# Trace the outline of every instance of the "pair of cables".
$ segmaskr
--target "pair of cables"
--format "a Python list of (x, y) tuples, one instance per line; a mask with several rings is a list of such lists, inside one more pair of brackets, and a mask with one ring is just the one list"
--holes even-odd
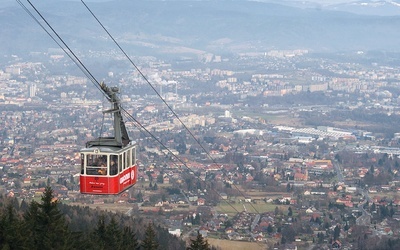
[[(17, 2), (27, 13), (50, 37), (64, 52), (78, 67), (93, 84), (108, 100), (110, 100), (107, 94), (101, 89), (101, 84), (72, 50), (50, 24), (40, 12), (32, 3), (30, 0), (26, 0), (26, 1), (36, 13), (36, 15), (20, 0), (16, 0)], [(212, 162), (218, 166), (220, 166), (207, 150), (194, 135), (192, 131), (187, 127), (175, 111), (171, 107), (133, 61), (115, 39), (102, 23), (83, 0), (81, 0), (82, 3), (115, 44), (141, 76), (177, 119), (184, 128), (201, 148)], [(194, 171), (181, 159), (176, 155), (165, 145), (150, 131), (147, 129), (135, 118), (121, 106), (121, 110), (130, 121), (134, 122), (135, 126), (139, 128), (142, 133), (146, 132), (149, 135), (164, 148), (166, 149), (169, 154), (184, 166), (200, 180), (200, 181), (205, 183), (207, 188), (207, 182), (196, 175)], [(227, 203), (234, 211), (239, 212), (227, 199), (224, 199), (220, 193), (213, 189), (212, 190), (217, 194), (219, 198)], [(236, 184), (231, 184), (238, 192), (241, 196), (246, 197)], [(256, 213), (260, 214), (253, 204), (249, 203)], [(41, 23), (37, 16), (45, 23), (45, 25)]]

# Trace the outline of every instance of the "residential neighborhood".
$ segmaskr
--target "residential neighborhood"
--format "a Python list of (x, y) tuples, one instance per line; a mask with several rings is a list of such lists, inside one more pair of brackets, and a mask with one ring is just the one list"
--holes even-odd
[[(398, 238), (400, 233), (399, 131), (395, 125), (400, 119), (398, 106), (400, 95), (398, 88), (400, 69), (384, 65), (366, 66), (360, 63), (327, 61), (308, 56), (308, 51), (293, 51), (289, 53), (270, 52), (266, 55), (241, 56), (240, 62), (250, 66), (255, 59), (264, 66), (254, 66), (254, 72), (246, 72), (228, 68), (231, 58), (223, 58), (190, 68), (178, 67), (171, 62), (149, 58), (142, 66), (142, 70), (157, 87), (159, 93), (175, 112), (176, 117), (141, 79), (139, 73), (122, 69), (117, 72), (108, 72), (103, 82), (120, 87), (122, 104), (151, 134), (141, 130), (133, 120), (124, 120), (131, 136), (137, 143), (138, 181), (134, 187), (117, 196), (82, 195), (79, 191), (79, 181), (81, 158), (79, 152), (91, 138), (111, 133), (112, 118), (102, 113), (107, 107), (107, 103), (98, 91), (86, 78), (74, 73), (53, 73), (52, 69), (71, 64), (58, 50), (37, 54), (29, 61), (12, 55), (0, 69), (0, 185), (1, 194), (23, 200), (38, 199), (49, 184), (63, 203), (122, 211), (131, 216), (151, 216), (177, 237), (187, 238), (199, 232), (212, 243), (212, 239), (256, 243), (263, 249), (360, 249), (373, 244), (388, 244)], [(325, 72), (309, 68), (298, 68), (288, 71), (286, 66), (319, 61)], [(265, 69), (272, 65), (278, 68), (274, 74)]]

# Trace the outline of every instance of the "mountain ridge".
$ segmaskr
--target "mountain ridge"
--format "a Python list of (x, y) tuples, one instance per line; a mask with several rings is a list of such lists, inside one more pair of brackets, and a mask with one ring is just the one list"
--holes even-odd
[[(316, 9), (304, 9), (272, 3), (236, 1), (217, 1), (213, 2), (195, 1), (123, 1), (87, 2), (87, 4), (114, 37), (134, 52), (151, 53), (165, 53), (173, 48), (182, 47), (201, 53), (234, 53), (280, 49), (305, 49), (316, 51), (384, 50), (389, 51), (400, 51), (400, 34), (396, 31), (400, 25), (400, 16), (376, 16), (358, 15), (346, 12)], [(108, 49), (111, 44), (105, 45), (108, 41), (107, 35), (80, 2), (69, 1), (54, 3), (45, 1), (37, 4), (38, 8), (66, 42), (75, 45), (79, 49)], [(2, 52), (35, 51), (57, 46), (18, 5), (0, 9), (5, 14), (0, 16), (4, 29), (0, 30), (0, 42), (8, 45), (1, 48)], [(218, 41), (227, 41), (222, 44)]]

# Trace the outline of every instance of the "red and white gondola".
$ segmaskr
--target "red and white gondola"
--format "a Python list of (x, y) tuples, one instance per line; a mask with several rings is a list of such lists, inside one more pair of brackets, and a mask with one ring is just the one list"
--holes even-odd
[(80, 151), (81, 157), (80, 192), (84, 194), (98, 194), (105, 195), (118, 194), (131, 187), (136, 183), (137, 179), (136, 148), (137, 145), (130, 140), (121, 114), (120, 101), (117, 95), (120, 90), (116, 87), (109, 88), (102, 82), (101, 88), (107, 96), (112, 106), (110, 110), (104, 111), (106, 113), (112, 113), (114, 120), (114, 137), (100, 137), (86, 143), (86, 147)]

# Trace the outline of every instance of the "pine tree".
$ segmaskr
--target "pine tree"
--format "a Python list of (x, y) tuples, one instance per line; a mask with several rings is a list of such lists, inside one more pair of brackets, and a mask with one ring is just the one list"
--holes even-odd
[(94, 230), (92, 240), (92, 244), (96, 246), (101, 249), (104, 249), (105, 247), (106, 230), (106, 226), (105, 219), (104, 215), (103, 215), (99, 217), (96, 228)]
[(140, 246), (137, 239), (135, 234), (133, 233), (131, 228), (129, 227), (124, 227), (122, 233), (122, 245), (124, 249), (138, 250), (140, 247)]
[(27, 246), (31, 249), (63, 249), (74, 248), (71, 243), (70, 232), (67, 224), (63, 215), (58, 208), (58, 202), (54, 198), (53, 192), (50, 187), (46, 187), (41, 199), (41, 203), (39, 203), (32, 201), (28, 210), (25, 214), (23, 226), (26, 233), (29, 234), (29, 237), (25, 237)]
[(336, 225), (335, 229), (334, 227), (334, 240), (335, 240), (339, 239), (340, 235), (340, 229), (339, 225)]
[(141, 245), (144, 250), (154, 250), (158, 249), (159, 245), (156, 238), (156, 234), (151, 223), (150, 222), (146, 228), (145, 235), (145, 237), (142, 242)]
[(22, 249), (22, 237), (20, 227), (20, 218), (18, 217), (12, 204), (11, 203), (6, 206), (6, 210), (0, 217), (0, 249)]
[(112, 217), (110, 222), (106, 227), (106, 233), (104, 238), (104, 242), (106, 247), (105, 249), (122, 249), (122, 231), (120, 227), (114, 218), (115, 217)]
[(25, 233), (24, 245), (27, 246), (32, 246), (33, 249), (37, 248), (37, 242), (39, 241), (38, 237), (38, 233), (36, 233), (36, 228), (38, 228), (37, 223), (38, 225), (38, 221), (37, 217), (39, 212), (38, 202), (32, 201), (29, 206), (23, 217), (23, 221), (22, 226), (23, 230)]
[[(0, 250), (27, 249), (37, 250), (56, 249), (60, 249), (64, 250), (73, 249), (103, 250), (148, 249), (154, 250), (158, 249), (161, 244), (161, 249), (185, 249), (185, 243), (181, 240), (170, 235), (167, 230), (159, 227), (154, 227), (154, 224), (149, 224), (147, 228), (142, 219), (134, 220), (139, 229), (145, 229), (145, 237), (141, 234), (144, 239), (140, 246), (134, 231), (127, 225), (131, 225), (132, 220), (126, 220), (124, 216), (96, 211), (93, 211), (87, 207), (76, 206), (72, 207), (60, 204), (54, 199), (53, 192), (50, 188), (46, 188), (46, 190), (42, 197), (41, 203), (34, 201), (24, 205), (25, 209), (21, 211), (21, 207), (15, 206), (19, 203), (12, 202), (4, 203), (4, 197), (0, 196)], [(74, 229), (71, 230), (72, 226), (66, 223), (67, 220), (71, 221), (71, 225), (75, 224)], [(100, 218), (96, 228), (96, 223), (94, 218)], [(10, 204), (8, 207), (4, 208), (6, 204)]]
[(267, 228), (267, 232), (270, 234), (273, 233), (273, 228), (271, 224), (269, 224)]
[(109, 250), (130, 249), (134, 250), (139, 248), (139, 245), (134, 233), (132, 231), (130, 227), (124, 227), (123, 230), (116, 220), (113, 216), (107, 225), (106, 220), (104, 215), (101, 215), (97, 223), (97, 227), (94, 230), (92, 234), (91, 243), (90, 242), (92, 249), (104, 249)]
[(288, 215), (290, 218), (293, 214), (293, 212), (291, 207), (289, 207), (288, 210)]
[(186, 249), (189, 250), (209, 250), (211, 249), (207, 241), (203, 238), (202, 234), (198, 233), (200, 232), (198, 230), (196, 239), (192, 240), (190, 246)]
[(201, 223), (200, 216), (199, 212), (198, 214), (197, 212), (194, 218), (194, 223), (192, 224), (199, 225)]

